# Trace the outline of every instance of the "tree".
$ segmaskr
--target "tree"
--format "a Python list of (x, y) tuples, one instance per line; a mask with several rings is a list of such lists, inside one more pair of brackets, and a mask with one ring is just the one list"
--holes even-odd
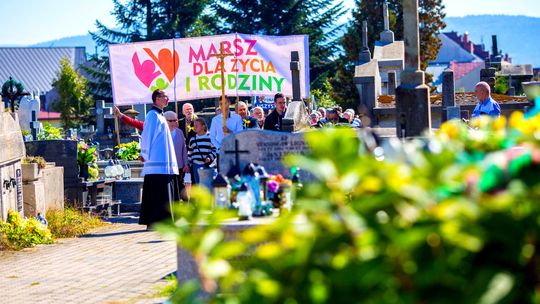
[[(97, 32), (90, 32), (93, 39), (103, 51), (107, 50), (109, 44), (134, 42), (184, 37), (208, 35), (214, 33), (215, 27), (213, 21), (204, 11), (210, 0), (161, 0), (157, 1), (147, 0), (133, 0), (124, 4), (119, 0), (113, 0), (114, 6), (112, 13), (117, 21), (118, 29), (110, 29), (96, 19)], [(98, 97), (111, 98), (112, 94), (108, 56), (92, 55), (89, 61), (91, 66), (83, 68), (86, 73), (91, 76), (90, 86), (92, 93)]]
[[(348, 104), (352, 103), (355, 104), (358, 99), (358, 94), (355, 87), (351, 82), (354, 76), (354, 67), (358, 59), (362, 44), (362, 22), (367, 20), (368, 28), (368, 45), (373, 54), (375, 41), (378, 40), (380, 32), (384, 31), (383, 4), (387, 2), (390, 14), (390, 27), (393, 31), (397, 40), (403, 40), (403, 25), (402, 0), (355, 0), (355, 8), (345, 34), (340, 41), (344, 51), (339, 60), (338, 70), (335, 77), (331, 81), (335, 92), (334, 96), (339, 103)], [(446, 26), (443, 20), (445, 16), (442, 0), (419, 0), (419, 7), (421, 69), (425, 71), (430, 60), (434, 60), (437, 56), (441, 45), (439, 34)]]
[(87, 79), (77, 73), (68, 58), (63, 58), (60, 62), (61, 68), (57, 75), (57, 78), (53, 81), (53, 86), (57, 91), (59, 95), (59, 98), (57, 102), (53, 104), (53, 108), (57, 111), (61, 113), (61, 119), (63, 127), (66, 129), (74, 126), (89, 115), (89, 109), (94, 103), (93, 97), (89, 95)]
[(304, 34), (309, 36), (310, 64), (310, 79), (314, 88), (322, 88), (325, 80), (331, 71), (336, 70), (332, 58), (338, 49), (338, 37), (341, 27), (336, 25), (337, 20), (346, 12), (342, 2), (335, 3), (330, 1), (318, 0), (278, 0), (274, 1), (252, 0), (217, 0), (213, 7), (219, 20), (218, 27), (222, 32), (231, 33), (235, 32), (265, 35), (287, 35)]

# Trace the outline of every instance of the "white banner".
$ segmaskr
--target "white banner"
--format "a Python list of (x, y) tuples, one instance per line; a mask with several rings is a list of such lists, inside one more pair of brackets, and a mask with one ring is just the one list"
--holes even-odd
[(224, 35), (122, 44), (109, 45), (110, 65), (114, 102), (117, 106), (151, 103), (151, 92), (158, 88), (163, 89), (172, 100), (188, 100), (221, 97), (221, 67), (216, 56), (220, 51), (220, 43), (223, 42), (223, 53), (229, 54), (224, 60), (225, 94), (229, 96), (249, 96), (272, 95), (279, 92), (292, 97), (292, 78), (290, 69), (291, 51), (299, 51), (301, 71), (300, 75), (301, 97), (309, 98), (309, 61), (308, 36), (266, 36), (239, 34)]

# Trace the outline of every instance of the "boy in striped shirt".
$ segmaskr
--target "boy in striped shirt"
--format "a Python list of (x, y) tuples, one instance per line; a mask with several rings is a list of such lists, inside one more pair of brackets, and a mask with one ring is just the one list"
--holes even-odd
[(201, 168), (209, 167), (211, 163), (215, 160), (217, 154), (216, 149), (213, 145), (210, 138), (205, 120), (202, 118), (197, 118), (194, 122), (194, 130), (197, 134), (191, 138), (189, 142), (188, 151), (188, 158), (192, 168), (193, 168), (193, 180), (195, 184), (199, 184), (199, 177), (198, 170)]

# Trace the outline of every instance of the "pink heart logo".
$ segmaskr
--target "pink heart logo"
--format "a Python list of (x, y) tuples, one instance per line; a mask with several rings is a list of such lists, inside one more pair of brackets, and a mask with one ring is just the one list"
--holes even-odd
[(178, 70), (179, 66), (179, 57), (177, 51), (174, 52), (174, 57), (170, 50), (166, 48), (161, 49), (158, 53), (157, 58), (150, 48), (143, 48), (146, 52), (154, 61), (158, 65), (161, 70), (166, 76), (169, 81), (172, 82)]
[(137, 53), (133, 53), (132, 62), (134, 68), (134, 72), (137, 77), (146, 87), (150, 87), (154, 79), (162, 73), (160, 71), (156, 71), (156, 67), (154, 62), (150, 60), (146, 60), (141, 64)]

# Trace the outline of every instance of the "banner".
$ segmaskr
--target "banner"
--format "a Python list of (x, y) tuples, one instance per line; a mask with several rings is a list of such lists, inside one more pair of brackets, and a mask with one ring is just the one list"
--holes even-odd
[(252, 108), (257, 106), (262, 108), (262, 109), (266, 111), (275, 109), (274, 98), (274, 96), (256, 96), (252, 97)]
[(301, 97), (309, 98), (309, 60), (308, 39), (307, 35), (295, 36), (268, 36), (237, 34), (226, 35), (212, 36), (109, 45), (110, 65), (114, 103), (118, 106), (151, 103), (151, 92), (158, 88), (165, 91), (172, 100), (188, 100), (220, 97), (222, 84), (220, 59), (216, 55), (220, 53), (220, 43), (223, 43), (225, 92), (226, 96), (272, 96), (279, 92), (292, 97), (292, 78), (290, 69), (291, 51), (299, 51), (301, 69), (300, 74)]

